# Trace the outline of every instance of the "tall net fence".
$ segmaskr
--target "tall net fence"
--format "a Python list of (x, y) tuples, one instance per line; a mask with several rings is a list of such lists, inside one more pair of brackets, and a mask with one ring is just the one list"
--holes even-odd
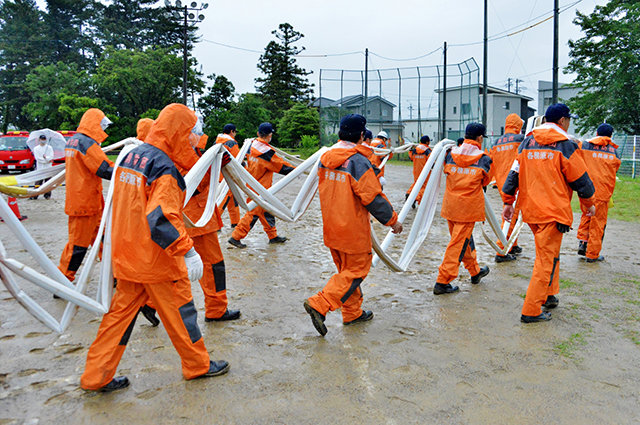
[[(479, 67), (472, 58), (460, 63), (443, 65), (382, 69), (357, 70), (321, 69), (319, 75), (319, 97), (313, 104), (319, 108), (321, 117), (320, 136), (323, 146), (337, 141), (340, 118), (346, 114), (357, 113), (367, 117), (367, 127), (376, 135), (380, 131), (386, 131), (395, 147), (407, 142), (417, 142), (422, 135), (428, 135), (433, 141), (448, 137), (454, 139), (462, 135), (467, 124), (481, 119), (481, 108), (479, 80)], [(447, 91), (446, 100), (443, 94), (445, 87)], [(450, 102), (448, 108), (444, 108), (445, 102)], [(451, 110), (447, 116), (444, 110)], [(455, 102), (455, 109), (450, 108)]]
[(638, 162), (640, 159), (640, 136), (636, 135), (621, 135), (619, 136), (614, 136), (613, 140), (618, 146), (618, 152), (622, 161), (621, 166), (618, 172), (618, 176), (623, 176), (635, 178), (640, 170), (638, 170)]

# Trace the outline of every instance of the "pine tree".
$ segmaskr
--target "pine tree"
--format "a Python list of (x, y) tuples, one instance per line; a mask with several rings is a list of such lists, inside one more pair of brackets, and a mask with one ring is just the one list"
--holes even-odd
[(31, 0), (16, 0), (0, 2), (0, 112), (2, 116), (1, 131), (6, 132), (11, 125), (21, 129), (28, 129), (29, 121), (21, 110), (30, 100), (24, 89), (24, 84), (27, 75), (31, 70), (44, 62), (49, 60), (43, 47), (45, 43), (45, 25), (43, 24), (42, 13), (37, 7), (35, 1)]
[(308, 82), (307, 75), (312, 73), (298, 66), (295, 56), (304, 51), (304, 47), (299, 48), (293, 45), (305, 36), (295, 30), (288, 22), (279, 25), (277, 30), (272, 31), (278, 41), (272, 41), (266, 46), (265, 51), (261, 56), (257, 67), (266, 77), (256, 79), (257, 89), (273, 106), (273, 111), (279, 117), (297, 101), (309, 101), (313, 85)]

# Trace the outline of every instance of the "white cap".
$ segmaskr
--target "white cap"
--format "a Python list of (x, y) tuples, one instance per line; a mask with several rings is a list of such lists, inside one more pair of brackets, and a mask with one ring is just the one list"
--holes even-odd
[(389, 137), (387, 133), (388, 132), (382, 131), (380, 131), (377, 135), (376, 137), (382, 137), (386, 139), (390, 138)]

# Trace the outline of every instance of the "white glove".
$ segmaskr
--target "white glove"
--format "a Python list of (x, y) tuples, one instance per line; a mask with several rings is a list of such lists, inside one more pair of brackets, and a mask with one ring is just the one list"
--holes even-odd
[(381, 186), (385, 186), (386, 184), (386, 180), (382, 175), (380, 178), (379, 176), (379, 181), (381, 185)]
[(200, 256), (193, 247), (184, 255), (185, 263), (188, 270), (188, 276), (190, 281), (195, 282), (199, 281), (203, 276), (203, 264), (202, 260)]

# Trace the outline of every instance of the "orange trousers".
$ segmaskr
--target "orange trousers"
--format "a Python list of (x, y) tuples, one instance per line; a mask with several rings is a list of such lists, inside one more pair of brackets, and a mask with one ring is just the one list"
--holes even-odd
[(231, 237), (237, 240), (244, 239), (259, 219), (263, 227), (263, 228), (269, 239), (274, 239), (277, 235), (277, 230), (275, 226), (275, 217), (261, 207), (257, 207), (252, 210), (247, 212), (240, 221), (232, 233)]
[(372, 263), (372, 253), (350, 254), (337, 250), (331, 249), (331, 253), (335, 264), (339, 272), (333, 275), (323, 289), (317, 294), (309, 298), (309, 304), (321, 314), (326, 315), (328, 311), (333, 311), (341, 307), (343, 322), (349, 322), (359, 318), (362, 314), (361, 306), (363, 301), (362, 289), (359, 287), (368, 274)]
[[(429, 180), (427, 178), (424, 183), (419, 192), (416, 198), (416, 201), (418, 204), (422, 202), (421, 201), (423, 197), (426, 186)], [(414, 187), (416, 182), (415, 183), (415, 180), (406, 193), (408, 195), (410, 194)]]
[[(506, 236), (507, 242), (510, 237), (514, 229), (518, 219), (520, 212), (520, 208), (517, 202), (514, 205), (514, 211), (511, 222), (509, 228), (507, 232), (507, 238)], [(504, 246), (500, 240), (497, 240), (497, 244), (500, 248), (504, 250)], [(518, 242), (517, 238), (512, 246), (518, 246)], [(505, 221), (503, 217), (500, 224), (503, 226)], [(501, 254), (496, 254), (499, 255)]]
[(240, 220), (240, 210), (238, 205), (233, 196), (232, 192), (229, 189), (222, 205), (221, 211), (227, 210), (229, 214), (230, 224), (233, 226), (238, 224)]
[(583, 213), (581, 219), (577, 234), (577, 238), (581, 241), (588, 242), (586, 254), (586, 258), (595, 259), (599, 257), (602, 246), (608, 216), (609, 202), (595, 201), (596, 212), (594, 216), (590, 217), (586, 216), (585, 213), (586, 209), (581, 205), (581, 209)]
[(527, 291), (522, 312), (523, 315), (532, 316), (537, 316), (541, 314), (541, 306), (545, 303), (548, 296), (559, 294), (559, 267), (560, 263), (559, 258), (563, 234), (557, 230), (556, 221), (551, 223), (535, 224), (529, 224), (534, 235), (536, 254), (532, 275)]
[(101, 213), (89, 216), (69, 216), (68, 223), (68, 229), (69, 239), (62, 253), (58, 269), (72, 282), (87, 252), (88, 247), (93, 244), (98, 232), (102, 213)]
[(193, 302), (189, 280), (186, 277), (177, 281), (146, 284), (119, 279), (109, 312), (104, 315), (95, 340), (89, 349), (85, 370), (81, 378), (81, 388), (88, 390), (95, 390), (109, 383), (115, 375), (117, 367), (123, 354), (134, 326), (138, 312), (148, 299), (152, 300), (172, 342), (181, 358), (183, 375), (187, 379), (192, 379), (202, 375), (209, 370), (209, 355), (207, 351), (197, 323), (197, 313)]
[(195, 249), (201, 257), (204, 267), (204, 271), (203, 276), (200, 282), (205, 298), (205, 317), (210, 318), (219, 318), (224, 314), (227, 309), (228, 302), (226, 292), (226, 272), (223, 255), (220, 247), (217, 232), (213, 232), (191, 238), (193, 239)]
[(472, 277), (480, 272), (480, 268), (478, 264), (472, 232), (476, 222), (455, 222), (447, 219), (451, 239), (446, 249), (444, 257), (440, 266), (436, 282), (443, 284), (448, 284), (457, 278), (461, 261)]

